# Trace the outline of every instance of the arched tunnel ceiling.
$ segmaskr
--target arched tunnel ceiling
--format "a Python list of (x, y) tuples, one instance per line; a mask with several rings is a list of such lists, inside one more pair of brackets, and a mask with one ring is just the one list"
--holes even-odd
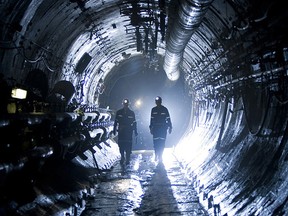
[[(40, 87), (47, 75), (48, 81), (45, 91), (51, 90), (61, 80), (65, 87), (76, 88), (75, 98), (78, 103), (99, 105), (99, 99), (105, 86), (109, 86), (119, 78), (122, 63), (136, 62), (142, 64), (141, 70), (146, 67), (149, 72), (164, 71), (173, 79), (172, 84), (183, 82), (190, 101), (180, 104), (188, 109), (190, 113), (178, 109), (175, 113), (182, 112), (184, 120), (179, 123), (186, 130), (176, 152), (195, 181), (196, 185), (206, 198), (216, 194), (225, 208), (223, 212), (237, 212), (233, 215), (285, 215), (287, 211), (287, 121), (287, 64), (288, 60), (287, 43), (287, 24), (288, 12), (284, 1), (254, 0), (121, 0), (1, 0), (0, 5), (1, 16), (0, 35), (0, 71), (11, 84), (20, 85), (29, 79)], [(177, 108), (177, 102), (172, 101), (170, 108)], [(185, 120), (189, 121), (188, 126), (182, 124)], [(179, 121), (179, 115), (170, 115), (174, 117)], [(8, 122), (4, 118), (3, 127)]]
[[(203, 2), (209, 5), (207, 10), (203, 12), (203, 17), (192, 30), (193, 33), (181, 55), (181, 63), (179, 67), (191, 94), (200, 100), (210, 97), (218, 97), (222, 94), (229, 94), (229, 90), (237, 89), (241, 80), (246, 79), (249, 73), (253, 73), (252, 64), (259, 64), (262, 58), (286, 46), (286, 23), (287, 13), (281, 1), (222, 1), (218, 0), (210, 1), (193, 1), (135, 0), (118, 1), (112, 0), (64, 0), (58, 1), (47, 0), (43, 1), (12, 1), (1, 3), (1, 10), (6, 12), (1, 14), (2, 25), (1, 30), (9, 33), (10, 37), (2, 38), (2, 46), (8, 49), (19, 48), (11, 53), (15, 60), (14, 64), (23, 64), (23, 57), (26, 63), (32, 63), (25, 68), (38, 67), (53, 74), (50, 78), (50, 85), (58, 79), (71, 80), (76, 87), (84, 79), (87, 93), (84, 101), (95, 102), (98, 82), (103, 80), (113, 67), (133, 55), (144, 55), (152, 65), (158, 64), (158, 58), (164, 58), (167, 44), (173, 25), (179, 16), (175, 11), (189, 11), (189, 7), (201, 9)], [(75, 70), (85, 52), (92, 58), (87, 67), (82, 68), (81, 72)], [(15, 70), (12, 74), (18, 79), (20, 79)], [(193, 15), (188, 14), (188, 19), (193, 19)]]

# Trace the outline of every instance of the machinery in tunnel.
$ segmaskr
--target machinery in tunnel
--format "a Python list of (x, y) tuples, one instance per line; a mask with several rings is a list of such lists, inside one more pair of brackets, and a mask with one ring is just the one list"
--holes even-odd
[[(55, 158), (62, 163), (75, 162), (91, 175), (91, 168), (98, 170), (110, 168), (118, 157), (116, 140), (111, 133), (114, 111), (123, 98), (139, 99), (133, 93), (137, 93), (151, 102), (156, 95), (161, 94), (170, 107), (176, 107), (177, 111), (171, 116), (172, 122), (181, 119), (177, 125), (179, 132), (171, 145), (178, 160), (198, 191), (202, 202), (213, 215), (286, 215), (288, 210), (287, 169), (287, 99), (287, 63), (288, 59), (287, 26), (288, 13), (283, 1), (253, 0), (113, 0), (44, 0), (1, 0), (0, 5), (0, 38), (1, 109), (0, 184), (1, 190), (1, 205), (15, 201), (19, 203), (24, 202), (14, 189), (14, 181), (24, 176), (28, 192), (33, 200), (33, 182), (37, 182), (39, 172), (48, 169)], [(131, 83), (136, 85), (127, 90)], [(150, 88), (155, 90), (148, 94)]]

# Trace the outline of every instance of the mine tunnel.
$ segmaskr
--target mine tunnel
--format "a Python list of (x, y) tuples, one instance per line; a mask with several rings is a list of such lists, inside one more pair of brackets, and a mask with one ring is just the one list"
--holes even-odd
[[(0, 215), (186, 215), (208, 215), (219, 216), (244, 215), (275, 216), (288, 214), (288, 166), (287, 119), (288, 86), (287, 77), (288, 45), (287, 24), (288, 14), (285, 2), (278, 0), (70, 0), (0, 0), (0, 7), (0, 63), (1, 87), (0, 150)], [(116, 194), (107, 206), (106, 190), (96, 193), (103, 183), (109, 183), (115, 188), (118, 181), (108, 181), (123, 171), (119, 165), (118, 137), (112, 133), (115, 111), (120, 108), (123, 98), (129, 98), (131, 109), (135, 111), (139, 135), (133, 138), (133, 166), (126, 169)], [(167, 158), (163, 162), (175, 161), (178, 171), (176, 183), (171, 183), (174, 176), (166, 163), (161, 167), (153, 162), (152, 137), (148, 130), (150, 114), (156, 96), (161, 96), (164, 104), (170, 111), (173, 128), (166, 141)], [(156, 211), (145, 194), (154, 190), (165, 200), (165, 193), (174, 198), (173, 209), (161, 210), (159, 205)], [(129, 203), (117, 198), (125, 182), (126, 189), (133, 189), (132, 197), (134, 201)], [(171, 195), (171, 188), (183, 186), (184, 178), (186, 190)], [(180, 207), (185, 201), (189, 211), (182, 212)], [(122, 202), (123, 206), (112, 210), (113, 204)], [(128, 181), (127, 172), (131, 174), (133, 178)], [(162, 189), (153, 188), (158, 182)], [(137, 163), (143, 171), (135, 170)], [(138, 180), (145, 175), (147, 180)], [(142, 190), (142, 195), (135, 190)]]

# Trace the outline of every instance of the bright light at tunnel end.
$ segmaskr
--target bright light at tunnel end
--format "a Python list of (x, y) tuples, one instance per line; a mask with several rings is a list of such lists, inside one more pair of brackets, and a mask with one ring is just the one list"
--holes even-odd
[(173, 163), (177, 162), (176, 161), (176, 158), (174, 154), (173, 153), (173, 148), (165, 148), (163, 154), (163, 163), (166, 169), (167, 168), (172, 167)]
[(137, 99), (135, 102), (135, 104), (134, 104), (136, 108), (140, 108), (142, 106), (143, 102), (141, 99)]
[(208, 156), (213, 145), (215, 145), (216, 140), (209, 140), (209, 144), (203, 141), (203, 139), (205, 131), (199, 128), (192, 132), (191, 132), (182, 138), (178, 144), (177, 144), (173, 150), (173, 153), (177, 160), (184, 164), (189, 165), (190, 168), (196, 171), (196, 169), (204, 163)]

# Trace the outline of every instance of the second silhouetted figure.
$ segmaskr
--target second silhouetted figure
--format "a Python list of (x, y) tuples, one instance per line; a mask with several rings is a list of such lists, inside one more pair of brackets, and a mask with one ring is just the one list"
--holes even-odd
[(168, 129), (169, 135), (172, 131), (172, 125), (169, 112), (167, 108), (166, 107), (162, 105), (162, 98), (158, 96), (155, 100), (156, 106), (151, 109), (151, 113), (150, 124), (149, 126), (150, 132), (153, 136), (153, 142), (155, 154), (155, 159), (161, 162), (162, 160), (162, 155), (165, 147), (165, 143)]

